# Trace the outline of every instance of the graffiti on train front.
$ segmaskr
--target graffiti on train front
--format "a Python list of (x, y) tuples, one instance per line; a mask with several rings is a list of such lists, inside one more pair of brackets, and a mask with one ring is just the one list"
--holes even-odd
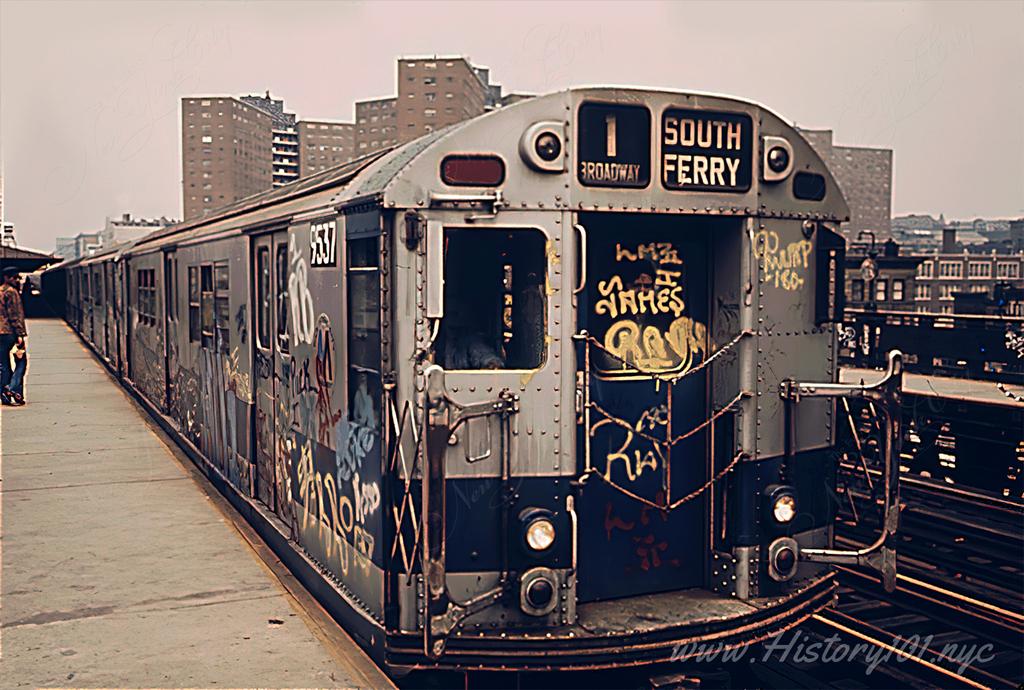
[(810, 241), (803, 239), (783, 244), (776, 231), (763, 229), (754, 234), (754, 256), (761, 261), (761, 268), (765, 283), (787, 291), (797, 291), (803, 288), (806, 279), (812, 245)]
[(600, 373), (606, 376), (631, 375), (638, 371), (657, 374), (677, 374), (688, 371), (707, 355), (707, 332), (705, 324), (687, 315), (686, 286), (687, 270), (676, 246), (670, 242), (653, 242), (628, 246), (616, 243), (606, 274), (595, 279), (596, 293), (593, 305), (595, 324), (604, 324), (594, 328), (604, 349), (596, 358)]
[(630, 429), (622, 420), (600, 419), (591, 426), (591, 435), (596, 439), (601, 438), (603, 447), (607, 442), (608, 452), (604, 455), (603, 468), (599, 467), (605, 480), (611, 483), (628, 483), (636, 481), (646, 472), (656, 472), (665, 465), (664, 447), (651, 439), (665, 440), (669, 421), (667, 404), (661, 404), (644, 411)]

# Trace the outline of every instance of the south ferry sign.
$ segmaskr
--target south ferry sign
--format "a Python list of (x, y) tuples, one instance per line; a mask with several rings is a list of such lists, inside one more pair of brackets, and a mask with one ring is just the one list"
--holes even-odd
[(660, 159), (663, 185), (666, 189), (686, 191), (745, 192), (750, 188), (752, 173), (753, 126), (751, 118), (745, 114), (682, 109), (668, 109), (663, 113), (662, 122)]

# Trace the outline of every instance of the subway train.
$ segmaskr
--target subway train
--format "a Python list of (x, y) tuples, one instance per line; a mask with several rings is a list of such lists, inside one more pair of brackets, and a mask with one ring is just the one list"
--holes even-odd
[[(833, 563), (872, 567), (890, 587), (895, 577), (899, 436), (900, 356), (895, 352), (877, 384), (837, 384), (837, 327), (843, 312), (845, 198), (820, 157), (791, 125), (760, 104), (718, 95), (624, 88), (575, 88), (521, 101), (239, 202), (47, 272), (46, 281), (64, 291), (66, 320), (372, 658), (394, 675), (417, 669), (557, 670), (626, 667), (670, 660), (680, 645), (709, 640), (734, 648), (788, 630), (831, 604), (837, 588)], [(884, 530), (862, 550), (839, 549), (833, 540), (838, 396), (867, 398), (884, 414), (883, 480), (876, 485)]]

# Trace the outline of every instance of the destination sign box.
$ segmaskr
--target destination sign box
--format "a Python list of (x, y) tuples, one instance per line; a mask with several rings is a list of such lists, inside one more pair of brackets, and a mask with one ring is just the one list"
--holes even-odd
[(752, 174), (753, 138), (752, 118), (744, 114), (682, 109), (669, 109), (664, 112), (662, 120), (660, 158), (662, 183), (665, 189), (687, 191), (745, 192), (750, 189)]
[(649, 110), (643, 106), (594, 103), (586, 103), (580, 106), (578, 114), (577, 175), (580, 183), (587, 186), (604, 187), (643, 188), (649, 184), (651, 167), (650, 157), (651, 119)]

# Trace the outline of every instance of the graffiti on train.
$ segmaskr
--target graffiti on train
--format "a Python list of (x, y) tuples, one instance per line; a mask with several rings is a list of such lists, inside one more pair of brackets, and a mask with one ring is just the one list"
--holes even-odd
[(707, 351), (707, 332), (704, 324), (685, 314), (686, 308), (684, 280), (686, 269), (677, 249), (671, 242), (657, 242), (626, 247), (615, 244), (611, 275), (596, 281), (596, 297), (593, 308), (595, 314), (609, 319), (601, 340), (605, 351), (597, 360), (601, 373), (607, 375), (631, 374), (637, 371), (660, 374), (678, 374), (689, 370), (703, 358)]
[(290, 236), (288, 292), (294, 336), (296, 343), (312, 343), (316, 319), (313, 300), (308, 283), (308, 268), (306, 260), (302, 253), (298, 249), (295, 234)]
[(377, 415), (369, 392), (366, 374), (359, 373), (353, 398), (350, 418), (342, 421), (338, 428), (336, 453), (337, 475), (339, 481), (347, 481), (353, 477), (375, 445), (379, 436)]
[(303, 507), (301, 511), (301, 530), (303, 534), (315, 533), (315, 542), (323, 551), (322, 556), (329, 566), (337, 564), (343, 576), (348, 576), (353, 564), (365, 575), (369, 574), (374, 555), (375, 537), (367, 525), (367, 519), (380, 508), (380, 492), (376, 483), (362, 482), (357, 471), (350, 482), (338, 482), (332, 474), (319, 472), (314, 468), (313, 451), (310, 443), (305, 441), (300, 450), (300, 459), (296, 470), (298, 499)]
[(317, 438), (321, 443), (329, 444), (335, 426), (341, 418), (343, 412), (339, 409), (335, 410), (332, 395), (334, 380), (335, 343), (329, 319), (325, 314), (321, 314), (317, 324), (314, 347), (315, 362), (314, 367), (317, 388), (316, 399)]
[(755, 257), (762, 262), (762, 270), (765, 283), (787, 291), (798, 291), (804, 286), (811, 250), (811, 242), (805, 239), (789, 242), (784, 247), (776, 231), (762, 229), (754, 234), (753, 250)]
[(666, 404), (661, 404), (644, 411), (630, 429), (624, 421), (607, 418), (600, 419), (591, 426), (591, 435), (595, 440), (594, 445), (604, 445), (603, 437), (608, 436), (607, 443), (610, 450), (605, 457), (603, 470), (599, 468), (606, 481), (613, 483), (634, 482), (647, 471), (655, 472), (665, 464), (663, 446), (650, 440), (666, 438), (668, 423), (668, 409)]

